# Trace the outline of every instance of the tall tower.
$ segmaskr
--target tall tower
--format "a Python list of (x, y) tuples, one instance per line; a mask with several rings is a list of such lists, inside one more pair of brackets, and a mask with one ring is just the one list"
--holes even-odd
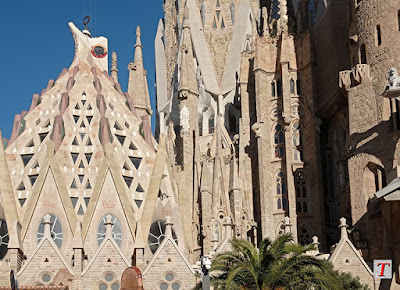
[(347, 160), (349, 171), (349, 199), (351, 206), (351, 223), (356, 246), (360, 248), (366, 260), (372, 260), (384, 255), (395, 255), (396, 249), (391, 246), (391, 239), (399, 239), (394, 236), (390, 238), (386, 231), (397, 232), (396, 228), (383, 226), (389, 224), (387, 215), (382, 212), (377, 213), (372, 201), (375, 192), (383, 188), (399, 176), (398, 134), (399, 126), (399, 101), (383, 97), (387, 85), (388, 71), (400, 62), (400, 55), (397, 48), (399, 44), (399, 18), (400, 1), (353, 1), (351, 7), (351, 20), (349, 33), (351, 66), (346, 70), (340, 72), (340, 84), (348, 99), (349, 155)]
[[(184, 218), (184, 227), (191, 230), (192, 236), (190, 240), (194, 261), (199, 255), (210, 254), (218, 249), (227, 234), (224, 229), (234, 227), (234, 237), (255, 239), (252, 199), (252, 188), (251, 175), (248, 170), (251, 166), (251, 162), (246, 152), (239, 158), (239, 148), (240, 106), (239, 93), (240, 55), (242, 51), (251, 49), (256, 35), (256, 26), (253, 1), (238, 1), (212, 0), (198, 1), (190, 0), (186, 2), (169, 0), (164, 3), (164, 20), (160, 21), (155, 42), (156, 56), (157, 102), (159, 135), (166, 134), (170, 161), (175, 169), (178, 185), (183, 196), (183, 188), (191, 207)], [(228, 228), (224, 226), (226, 218), (230, 220)]]

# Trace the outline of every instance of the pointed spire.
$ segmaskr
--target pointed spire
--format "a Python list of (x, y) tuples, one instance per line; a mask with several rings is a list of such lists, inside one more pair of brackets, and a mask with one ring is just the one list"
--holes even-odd
[(340, 224), (339, 227), (341, 232), (341, 236), (340, 240), (346, 240), (348, 239), (347, 230), (348, 225), (346, 224), (346, 220), (343, 216), (340, 220)]
[(117, 60), (117, 56), (116, 52), (112, 52), (112, 62), (111, 75), (115, 82), (118, 83), (118, 77)]
[(194, 66), (192, 41), (190, 32), (189, 17), (189, 8), (190, 7), (186, 6), (184, 11), (183, 22), (183, 43), (181, 47), (182, 56), (180, 70), (180, 77), (179, 82), (180, 86), (179, 93), (179, 98), (184, 99), (188, 97), (189, 91), (197, 95), (198, 91), (196, 75), (196, 71)]
[(288, 22), (287, 5), (287, 0), (280, 0), (280, 25), (281, 31), (283, 34), (287, 34), (288, 32)]
[(136, 33), (136, 40), (135, 49), (134, 62), (128, 65), (129, 74), (128, 89), (128, 93), (132, 98), (137, 112), (140, 117), (144, 115), (151, 115), (152, 113), (147, 85), (147, 79), (146, 74), (148, 73), (144, 70), (143, 59), (142, 47), (141, 40), (141, 31), (138, 25)]

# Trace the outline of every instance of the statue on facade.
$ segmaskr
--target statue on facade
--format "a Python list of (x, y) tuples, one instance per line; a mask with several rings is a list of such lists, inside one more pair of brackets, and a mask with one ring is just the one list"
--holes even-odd
[(183, 131), (189, 131), (190, 127), (189, 123), (190, 119), (190, 114), (188, 108), (185, 106), (182, 107), (180, 114), (180, 121), (181, 127)]
[(388, 73), (388, 80), (390, 85), (388, 88), (388, 90), (391, 90), (400, 89), (400, 79), (399, 74), (396, 68), (391, 68)]

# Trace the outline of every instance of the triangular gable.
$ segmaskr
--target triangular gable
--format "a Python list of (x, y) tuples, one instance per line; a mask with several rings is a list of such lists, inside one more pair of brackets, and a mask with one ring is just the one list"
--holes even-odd
[(227, 251), (231, 251), (232, 249), (230, 242), (229, 244), (230, 239), (224, 239), (224, 241), (218, 246), (217, 251), (212, 255), (215, 256), (216, 256), (221, 253)]
[[(53, 240), (48, 238), (49, 237), (44, 236), (30, 257), (20, 270), (17, 275), (18, 277), (31, 274), (31, 271), (27, 271), (27, 274), (24, 274), (26, 269), (30, 266), (30, 264), (34, 265), (35, 270), (34, 275), (35, 275), (41, 271), (48, 271), (52, 269), (57, 271), (62, 268), (66, 269), (74, 276), (74, 272), (72, 268), (61, 253), (58, 247)], [(27, 280), (24, 277), (23, 280)]]
[(195, 271), (194, 270), (188, 261), (183, 254), (174, 240), (170, 237), (166, 237), (161, 244), (155, 253), (152, 259), (147, 266), (143, 273), (143, 276), (146, 276), (153, 267), (153, 265), (159, 261), (161, 262), (159, 263), (165, 263), (164, 259), (159, 256), (163, 254), (164, 253), (172, 254), (174, 252), (178, 253), (179, 257), (181, 260), (180, 262), (175, 259), (174, 264), (175, 265), (171, 265), (171, 269), (175, 268), (179, 269), (182, 264), (186, 265), (192, 274), (195, 275)]
[[(75, 230), (76, 218), (68, 193), (60, 167), (56, 158), (52, 155), (43, 166), (40, 172), (30, 197), (27, 202), (25, 213), (22, 222), (22, 239), (24, 239), (28, 228), (32, 219), (33, 214), (36, 212), (36, 207), (48, 207), (50, 211), (57, 212), (56, 208), (63, 212), (64, 212), (69, 228), (73, 234)], [(54, 152), (54, 143), (48, 140), (47, 144), (48, 152)]]
[[(106, 237), (103, 241), (90, 261), (86, 267), (82, 272), (82, 278), (91, 269), (93, 265), (98, 263), (103, 269), (108, 265), (106, 264), (110, 262), (109, 267), (113, 269), (117, 263), (119, 265), (114, 259), (117, 255), (124, 265), (123, 269), (131, 266), (129, 262), (123, 254), (120, 248), (117, 244), (114, 239)], [(110, 261), (108, 261), (108, 257), (112, 257)]]
[[(339, 244), (335, 249), (329, 258), (328, 261), (333, 262), (331, 263), (335, 265), (338, 258), (342, 256), (342, 252), (345, 257), (351, 258), (355, 258), (362, 264), (369, 275), (373, 276), (373, 274), (370, 268), (366, 263), (365, 261), (349, 239), (339, 240)], [(349, 256), (349, 252), (350, 253), (354, 256), (353, 257)], [(347, 250), (350, 249), (350, 251)]]

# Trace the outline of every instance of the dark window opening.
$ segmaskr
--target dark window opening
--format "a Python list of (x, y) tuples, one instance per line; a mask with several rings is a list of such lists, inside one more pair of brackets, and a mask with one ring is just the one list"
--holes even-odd
[(363, 64), (367, 64), (366, 49), (366, 45), (364, 44), (363, 43), (360, 47), (360, 63)]
[(293, 79), (290, 79), (290, 93), (293, 94), (295, 93), (295, 85), (293, 84), (295, 84)]
[(378, 24), (376, 27), (376, 46), (380, 46), (382, 43), (381, 28), (380, 24), (379, 26)]
[(213, 133), (215, 128), (214, 125), (214, 117), (211, 117), (209, 120), (208, 124), (209, 126), (209, 134), (212, 134)]

